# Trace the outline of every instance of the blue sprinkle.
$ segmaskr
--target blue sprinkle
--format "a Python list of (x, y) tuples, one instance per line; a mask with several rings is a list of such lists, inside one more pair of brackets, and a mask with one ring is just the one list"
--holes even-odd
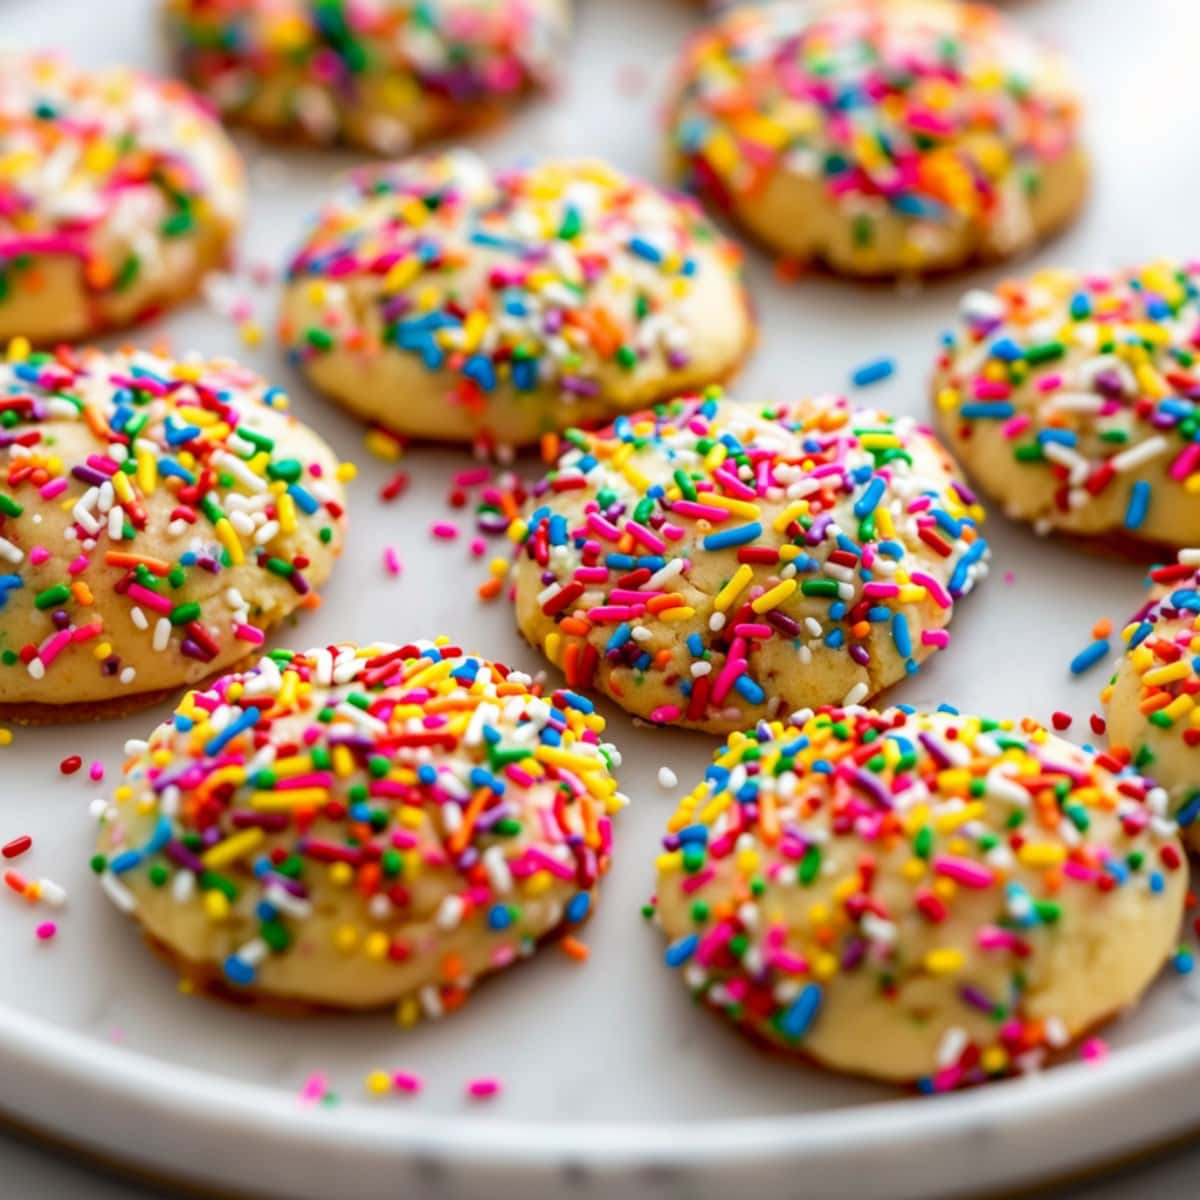
[(962, 405), (960, 411), (963, 417), (969, 419), (988, 419), (1003, 420), (1012, 417), (1016, 411), (1014, 405), (1008, 401), (974, 401)]
[(142, 851), (138, 849), (129, 849), (119, 854), (109, 861), (109, 869), (116, 875), (122, 874), (132, 869), (141, 863), (144, 857)]
[(822, 994), (820, 986), (815, 983), (808, 983), (781, 1017), (779, 1023), (780, 1029), (784, 1036), (792, 1040), (798, 1040), (804, 1037), (813, 1024), (821, 1004)]
[(761, 704), (765, 699), (765, 693), (761, 686), (748, 675), (743, 674), (736, 681), (733, 686), (738, 693), (751, 704)]
[(254, 983), (256, 972), (253, 965), (234, 955), (230, 955), (225, 960), (223, 966), (225, 977), (232, 983), (239, 986), (248, 986)]
[(1071, 674), (1078, 675), (1083, 673), (1101, 661), (1110, 652), (1110, 644), (1108, 640), (1098, 639), (1086, 647), (1073, 658), (1070, 664)]
[(851, 384), (856, 387), (866, 387), (885, 380), (894, 374), (896, 367), (895, 361), (888, 357), (881, 357), (862, 364), (851, 373)]
[(883, 496), (885, 489), (885, 480), (877, 474), (871, 480), (864, 492), (855, 502), (853, 508), (854, 514), (859, 520), (863, 520), (875, 510)]
[(1181, 828), (1185, 828), (1193, 823), (1200, 814), (1200, 789), (1191, 794), (1177, 813), (1175, 819)]
[(501, 904), (496, 904), (489, 909), (487, 918), (489, 928), (496, 931), (507, 929), (511, 925), (512, 917), (506, 906)]
[(667, 965), (673, 968), (681, 966), (693, 956), (699, 941), (698, 935), (691, 934), (669, 945), (665, 953), (664, 958)]
[(1133, 531), (1140, 528), (1144, 522), (1147, 514), (1151, 493), (1151, 484), (1145, 480), (1139, 480), (1134, 483), (1125, 516), (1125, 526)]
[(572, 923), (580, 923), (590, 911), (591, 903), (590, 895), (586, 892), (578, 892), (567, 904), (565, 914), (568, 921)]
[(753, 522), (745, 525), (733, 527), (707, 535), (703, 540), (702, 545), (705, 550), (718, 550), (747, 544), (754, 541), (762, 535), (762, 525), (758, 522)]
[(892, 634), (898, 653), (906, 659), (912, 654), (912, 643), (907, 618), (903, 612), (897, 612), (894, 616), (892, 622)]

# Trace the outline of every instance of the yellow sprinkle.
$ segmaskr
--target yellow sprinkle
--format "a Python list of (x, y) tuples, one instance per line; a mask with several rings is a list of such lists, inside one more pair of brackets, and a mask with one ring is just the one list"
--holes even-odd
[(319, 787), (286, 789), (275, 791), (256, 791), (250, 797), (251, 808), (261, 811), (284, 810), (305, 807), (313, 807), (325, 803), (329, 794), (326, 788)]
[(382, 1095), (391, 1090), (391, 1077), (385, 1072), (376, 1070), (371, 1072), (366, 1076), (365, 1085), (368, 1092), (375, 1095)]
[(1051, 843), (1024, 843), (1018, 852), (1018, 859), (1024, 865), (1035, 867), (1046, 867), (1057, 866), (1066, 860), (1066, 850), (1063, 846)]
[(1189, 675), (1191, 669), (1189, 663), (1185, 660), (1181, 660), (1147, 671), (1143, 677), (1144, 683), (1151, 686), (1158, 686), (1185, 678)]
[(924, 957), (924, 968), (932, 974), (939, 975), (954, 974), (961, 970), (964, 964), (964, 957), (961, 951), (953, 948), (944, 948), (928, 951)]
[(753, 577), (753, 570), (747, 563), (741, 563), (733, 575), (719, 591), (714, 600), (714, 607), (717, 612), (726, 612), (742, 590), (749, 584)]
[(217, 889), (210, 889), (204, 893), (204, 906), (206, 914), (210, 921), (217, 922), (223, 921), (229, 916), (230, 908), (229, 901), (225, 893)]
[(782, 581), (752, 601), (751, 606), (754, 612), (761, 614), (772, 610), (784, 602), (797, 590), (798, 584), (795, 578), (790, 578)]
[(218, 538), (229, 554), (230, 561), (234, 565), (242, 565), (245, 561), (244, 551), (240, 539), (227, 517), (222, 517), (216, 522), (215, 529)]
[(233, 863), (253, 852), (264, 841), (265, 833), (261, 828), (251, 827), (237, 833), (216, 844), (202, 855), (202, 864), (211, 869), (220, 869)]

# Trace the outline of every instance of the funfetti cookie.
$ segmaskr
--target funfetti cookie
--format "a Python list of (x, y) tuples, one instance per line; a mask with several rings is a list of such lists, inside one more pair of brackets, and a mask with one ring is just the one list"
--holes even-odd
[(1200, 372), (1196, 368), (1195, 338), (1200, 324), (1200, 265), (1162, 260), (1149, 265), (1108, 272), (1043, 271), (1004, 283), (992, 292), (972, 290), (962, 300), (958, 325), (945, 335), (932, 382), (938, 420), (967, 473), (1013, 517), (1030, 523), (1039, 533), (1060, 532), (1139, 554), (1200, 544), (1200, 406)]
[(518, 627), (576, 689), (601, 690), (630, 712), (655, 722), (724, 733), (807, 706), (865, 701), (906, 676), (949, 640), (947, 627), (959, 602), (987, 572), (988, 547), (980, 531), (983, 513), (935, 437), (915, 420), (853, 407), (843, 398), (828, 396), (763, 407), (734, 403), (715, 389), (623, 418), (597, 433), (569, 432), (563, 453), (509, 532), (516, 544), (515, 605)]
[(36, 722), (100, 718), (150, 704), (261, 652), (266, 631), (299, 608), (312, 605), (342, 546), (345, 469), (317, 435), (286, 413), (286, 395), (232, 361), (169, 357), (147, 351), (60, 350), (51, 356), (13, 343), (0, 370), (0, 719)]
[(1080, 146), (1080, 100), (1059, 56), (1024, 35), (1005, 15), (987, 6), (938, 0), (861, 0), (814, 4), (787, 1), (733, 8), (692, 39), (679, 62), (667, 120), (668, 154), (685, 184), (732, 217), (767, 247), (801, 265), (813, 261), (854, 277), (926, 273), (1018, 254), (1070, 220), (1082, 204), (1087, 186), (1086, 158)]
[(87, 71), (51, 54), (0, 55), (0, 340), (23, 336), (38, 344), (83, 339), (108, 329), (127, 325), (192, 295), (206, 272), (223, 262), (246, 205), (241, 167), (234, 148), (206, 106), (181, 85), (118, 67)]
[(954, 713), (834, 708), (821, 711), (798, 725), (766, 724), (733, 736), (671, 819), (658, 862), (657, 919), (669, 941), (665, 959), (697, 998), (770, 1047), (804, 1054), (826, 1067), (940, 1091), (1029, 1070), (1138, 999), (1175, 948), (1189, 881), (1165, 793), (1113, 761), (1064, 742), (1033, 722), (993, 721)]
[(597, 161), (552, 162), (526, 169), (493, 170), (472, 153), (460, 150), (360, 171), (317, 218), (289, 269), (280, 325), (281, 338), (316, 386), (340, 404), (395, 431), (423, 438), (515, 446), (579, 423), (594, 422), (730, 376), (748, 351), (755, 334), (736, 250), (687, 199), (663, 192)]
[(439, 640), (399, 646), (333, 646), (302, 653), (275, 650), (248, 671), (223, 677), (205, 691), (191, 693), (147, 741), (131, 744), (123, 782), (100, 816), (99, 851), (93, 864), (107, 893), (194, 984), (258, 1004), (358, 1009), (394, 1004), (402, 1024), (446, 1014), (466, 1001), (476, 980), (528, 957), (549, 934), (575, 926), (588, 915), (611, 855), (612, 817), (625, 802), (612, 775), (620, 756), (601, 739), (605, 723), (586, 698), (562, 690), (544, 696), (528, 677)]
[(1181, 550), (1176, 561), (1150, 570), (1149, 597), (1124, 628), (1125, 654), (1102, 697), (1106, 705), (1108, 732), (1114, 753), (1126, 755), (1135, 767), (1168, 789), (1184, 841), (1193, 849), (1200, 848), (1200, 713), (1197, 702), (1200, 691), (1200, 549)]
[(309, 0), (165, 0), (168, 28), (183, 73), (230, 118), (270, 135), (319, 143), (342, 141), (382, 153), (402, 153), (414, 142), (476, 127), (505, 112), (532, 91), (553, 83), (563, 54), (568, 26), (567, 0), (358, 0), (353, 4), (313, 3)]

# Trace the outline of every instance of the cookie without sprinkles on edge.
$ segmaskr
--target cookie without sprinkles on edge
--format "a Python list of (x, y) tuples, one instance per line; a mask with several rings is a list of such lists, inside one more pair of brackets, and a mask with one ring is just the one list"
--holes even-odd
[(1018, 253), (1068, 221), (1084, 201), (1087, 161), (1078, 143), (1079, 97), (1057, 56), (1026, 36), (1004, 16), (982, 5), (933, 0), (871, 0), (815, 5), (785, 2), (735, 8), (692, 39), (678, 66), (668, 118), (669, 155), (688, 186), (739, 221), (765, 245), (802, 263), (813, 259), (849, 275), (877, 276), (934, 271)]
[(344, 523), (343, 479), (351, 475), (321, 439), (286, 413), (287, 396), (231, 360), (171, 359), (143, 350), (60, 349), (51, 356), (14, 341), (0, 370), (0, 717), (6, 720), (48, 721), (109, 716), (151, 703), (260, 651), (266, 629), (315, 599), (340, 550)]
[(319, 388), (347, 407), (403, 434), (446, 440), (482, 440), (506, 446), (534, 442), (545, 433), (600, 419), (729, 377), (750, 348), (755, 331), (740, 273), (740, 253), (687, 198), (673, 196), (597, 161), (551, 162), (529, 168), (494, 171), (470, 151), (454, 151), (357, 171), (346, 190), (321, 212), (289, 269), (280, 323), (280, 336)]
[(1102, 691), (1113, 754), (1130, 759), (1135, 767), (1168, 789), (1184, 841), (1192, 848), (1200, 848), (1200, 709), (1196, 704), (1200, 691), (1200, 549), (1181, 549), (1175, 562), (1153, 568), (1149, 573), (1150, 596), (1121, 632), (1127, 649), (1109, 685)]
[(1185, 902), (1188, 875), (1164, 794), (1105, 754), (1098, 756), (1056, 738), (1035, 722), (996, 722), (954, 713), (825, 709), (798, 726), (762, 723), (748, 734), (735, 733), (672, 818), (658, 863), (657, 918), (670, 941), (665, 958), (699, 997), (757, 1038), (840, 1070), (908, 1083), (938, 1092), (1030, 1069), (1141, 995), (1173, 950)]
[(829, 396), (761, 409), (734, 403), (715, 389), (618, 420), (600, 433), (568, 432), (566, 450), (508, 532), (518, 546), (515, 595), (517, 626), (565, 675), (569, 686), (603, 691), (628, 710), (655, 722), (726, 732), (809, 705), (861, 702), (901, 679), (950, 639), (946, 629), (956, 604), (986, 574), (988, 548), (978, 529), (984, 515), (934, 436), (914, 419), (851, 408), (845, 399)]
[(569, 24), (565, 0), (364, 0), (349, 5), (299, 0), (165, 0), (168, 27), (183, 73), (229, 117), (266, 133), (320, 143), (344, 141), (383, 153), (402, 153), (412, 142), (478, 126), (555, 79)]
[(194, 293), (206, 271), (221, 264), (246, 205), (241, 165), (232, 144), (205, 105), (182, 85), (118, 67), (89, 72), (51, 54), (16, 55), (0, 55), (0, 340), (20, 335), (41, 344), (86, 337), (137, 321)]
[(946, 335), (932, 384), (939, 421), (969, 474), (1015, 518), (1032, 523), (1039, 533), (1058, 531), (1139, 549), (1146, 543), (1178, 547), (1200, 543), (1200, 369), (1197, 364), (1200, 323), (1200, 264), (1163, 261), (1106, 274), (1049, 270), (1001, 284), (994, 292), (972, 291), (962, 301), (960, 326)]
[(130, 744), (123, 785), (101, 817), (99, 855), (92, 861), (104, 889), (195, 982), (240, 996), (354, 1010), (395, 1003), (401, 1024), (447, 1013), (463, 1003), (478, 978), (530, 955), (540, 939), (586, 918), (611, 853), (611, 817), (626, 803), (612, 774), (620, 755), (600, 739), (605, 724), (588, 699), (562, 689), (545, 698), (529, 678), (439, 640), (402, 646), (334, 646), (302, 653), (272, 651), (250, 671), (221, 678), (208, 691), (191, 693), (147, 742)]

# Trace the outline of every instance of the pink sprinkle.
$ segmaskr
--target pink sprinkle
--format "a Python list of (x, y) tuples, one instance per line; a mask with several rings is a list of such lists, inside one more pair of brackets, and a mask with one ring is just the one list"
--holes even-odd
[(45, 563), (50, 557), (49, 551), (45, 547), (39, 546), (35, 546), (30, 550), (29, 559), (32, 565), (36, 566)]
[(69, 574), (76, 575), (87, 569), (89, 562), (87, 555), (81, 553), (69, 564), (67, 569)]
[(1006, 585), (1010, 585), (1015, 584), (1016, 580), (1015, 572), (1008, 570), (1003, 573), (1003, 580)]
[(397, 1072), (392, 1075), (392, 1083), (396, 1090), (411, 1094), (415, 1094), (421, 1091), (423, 1087), (423, 1081), (418, 1075), (404, 1072)]
[(459, 534), (459, 529), (457, 525), (449, 522), (436, 522), (431, 526), (431, 531), (434, 537), (443, 540), (453, 540), (457, 538)]
[(241, 641), (261, 646), (265, 640), (265, 636), (262, 630), (250, 625), (242, 623), (234, 623), (235, 636)]
[(45, 484), (39, 491), (40, 496), (44, 499), (49, 500), (55, 499), (67, 489), (68, 485), (68, 480), (64, 475)]
[(481, 557), (486, 553), (487, 547), (486, 542), (481, 538), (473, 538), (470, 544), (470, 553), (475, 557)]
[(383, 558), (385, 569), (393, 576), (401, 575), (402, 565), (399, 555), (394, 546), (389, 545), (385, 549)]
[(1108, 1047), (1106, 1042), (1098, 1037), (1087, 1038), (1081, 1045), (1080, 1050), (1081, 1057), (1087, 1061), (1097, 1063), (1102, 1062), (1108, 1055)]
[(303, 1086), (300, 1093), (300, 1101), (304, 1104), (315, 1104), (325, 1095), (328, 1085), (328, 1077), (323, 1073), (317, 1072), (310, 1076)]
[(473, 1099), (488, 1099), (498, 1095), (501, 1089), (500, 1081), (491, 1077), (484, 1077), (470, 1080), (467, 1085), (467, 1095)]
[(458, 472), (453, 478), (454, 484), (459, 487), (468, 487), (477, 486), (490, 481), (491, 477), (491, 469), (486, 465)]
[(949, 645), (950, 637), (948, 630), (926, 630), (922, 632), (921, 638), (922, 644), (932, 646), (939, 649), (943, 649)]
[(55, 922), (51, 921), (41, 923), (37, 926), (35, 931), (38, 939), (44, 941), (52, 939), (57, 932), (57, 926)]
[(991, 869), (966, 858), (948, 855), (940, 855), (933, 860), (933, 868), (935, 873), (947, 876), (966, 887), (981, 889), (991, 886), (994, 880), (994, 874)]
[(104, 779), (105, 768), (103, 763), (98, 760), (92, 763), (89, 768), (89, 778), (94, 782), (98, 782)]

